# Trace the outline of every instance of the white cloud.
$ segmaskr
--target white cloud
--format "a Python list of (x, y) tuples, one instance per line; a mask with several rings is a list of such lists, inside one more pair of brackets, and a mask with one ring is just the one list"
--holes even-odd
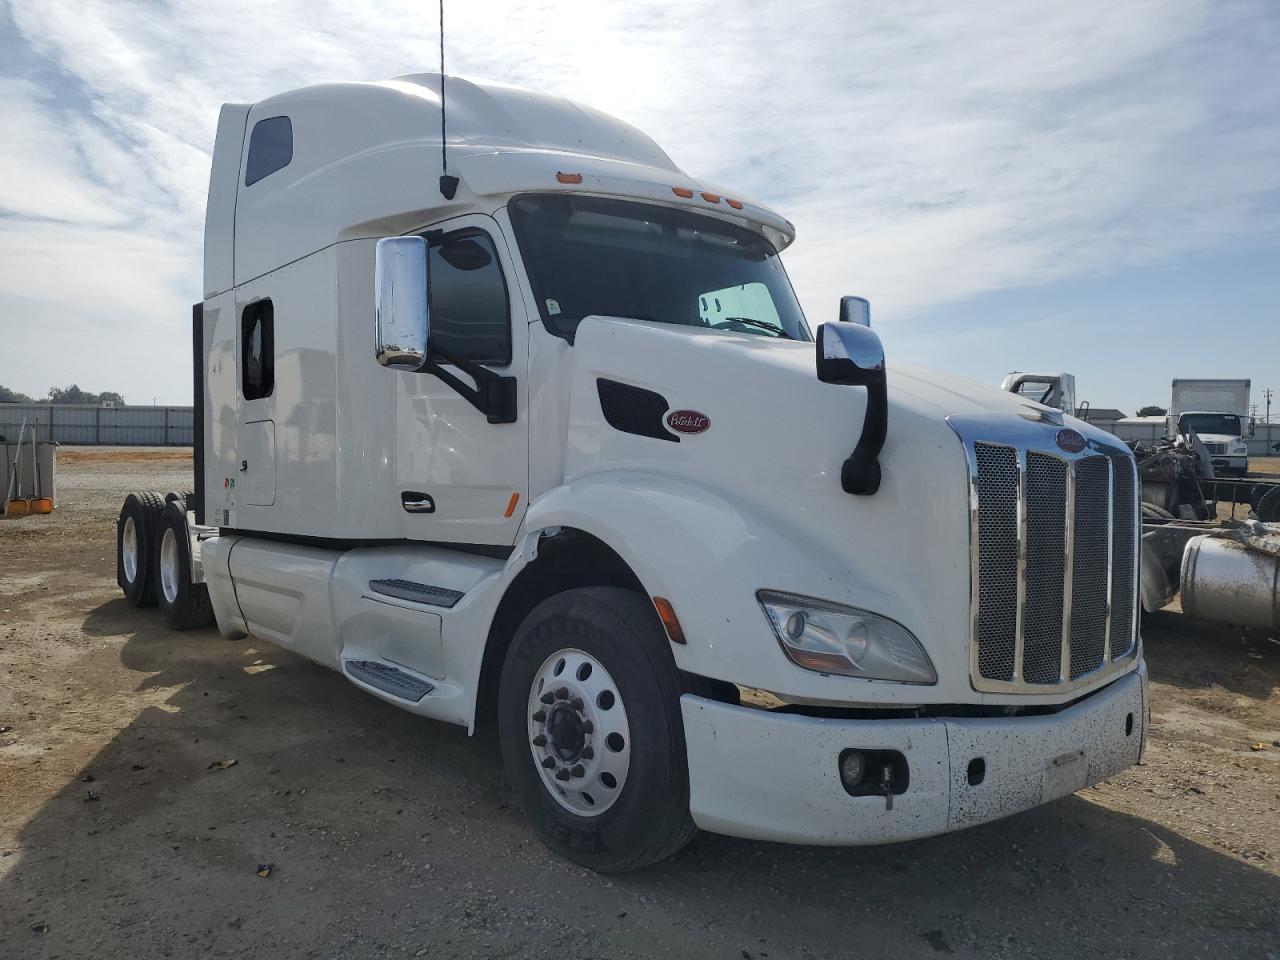
[[(1275, 229), (1269, 211), (1280, 188), (1280, 90), (1270, 53), (1280, 41), (1280, 15), (1270, 0), (1095, 0), (957, 4), (931, 0), (894, 4), (817, 0), (733, 7), (711, 2), (506, 3), (447, 0), (449, 71), (533, 86), (589, 103), (645, 128), (685, 169), (772, 204), (798, 225), (800, 239), (787, 260), (810, 315), (825, 319), (840, 292), (867, 293), (890, 322), (922, 309), (1000, 289), (1135, 264)], [(13, 0), (10, 13), (21, 38), (59, 77), (39, 87), (31, 76), (0, 80), (4, 106), (0, 162), (0, 252), (0, 292), (21, 300), (26, 311), (53, 319), (72, 302), (112, 311), (103, 329), (180, 330), (199, 289), (199, 248), (208, 159), (219, 102), (255, 100), (293, 86), (329, 79), (374, 79), (435, 68), (436, 14), (431, 2), (137, 3), (120, 0)], [(111, 247), (89, 265), (67, 265), (55, 294), (27, 251), (98, 250)], [(40, 371), (44, 380), (98, 380), (70, 366)], [(185, 370), (160, 373), (168, 396), (185, 396)], [(16, 378), (0, 365), (0, 383)]]

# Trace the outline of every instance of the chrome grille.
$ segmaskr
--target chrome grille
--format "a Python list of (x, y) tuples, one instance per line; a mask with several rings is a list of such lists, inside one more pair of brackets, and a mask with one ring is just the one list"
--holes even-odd
[(966, 443), (971, 481), (973, 683), (978, 690), (1031, 692), (1064, 689), (1096, 679), (1134, 651), (1136, 644), (1137, 516), (1135, 468), (1128, 451), (1093, 442), (1079, 454), (1064, 453), (1054, 447), (1055, 426), (1018, 429), (1016, 443), (967, 439), (967, 423), (951, 423)]

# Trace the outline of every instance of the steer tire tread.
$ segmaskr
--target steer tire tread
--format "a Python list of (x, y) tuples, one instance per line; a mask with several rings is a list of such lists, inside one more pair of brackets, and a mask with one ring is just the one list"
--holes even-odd
[[(679, 696), (690, 690), (690, 680), (677, 669), (664, 631), (648, 598), (635, 591), (610, 586), (571, 589), (541, 602), (516, 631), (503, 668), (498, 705), (500, 742), (507, 774), (520, 805), (545, 844), (562, 856), (602, 873), (630, 872), (671, 857), (699, 834), (690, 814), (688, 765)], [(532, 761), (527, 738), (526, 710), (532, 677), (545, 658), (562, 647), (579, 647), (601, 660), (615, 680), (626, 707), (631, 728), (633, 768), (617, 802), (598, 817), (582, 818), (564, 809), (548, 793)]]

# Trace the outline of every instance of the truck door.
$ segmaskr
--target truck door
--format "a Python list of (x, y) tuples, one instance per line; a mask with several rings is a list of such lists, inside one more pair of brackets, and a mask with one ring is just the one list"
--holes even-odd
[[(527, 312), (516, 281), (515, 259), (495, 219), (473, 214), (437, 225), (429, 234), (430, 343), (517, 380), (517, 422), (497, 425), (441, 379), (427, 372), (396, 375), (396, 464), (398, 492), (402, 500), (402, 531), (407, 539), (505, 546), (513, 542), (526, 505), (528, 485)], [(450, 366), (449, 371), (469, 383), (468, 375)]]

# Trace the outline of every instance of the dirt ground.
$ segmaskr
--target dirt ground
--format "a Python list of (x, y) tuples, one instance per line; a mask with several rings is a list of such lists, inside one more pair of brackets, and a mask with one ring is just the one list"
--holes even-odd
[(338, 675), (267, 645), (222, 640), (214, 630), (171, 635), (157, 612), (129, 608), (114, 583), (114, 520), (125, 491), (188, 487), (191, 461), (183, 451), (61, 450), (58, 505), (53, 516), (0, 520), (0, 957), (415, 957), (700, 958), (971, 957), (1280, 958), (1280, 745), (1280, 645), (1265, 637), (1188, 623), (1175, 608), (1144, 619), (1143, 632), (1152, 675), (1153, 727), (1146, 762), (1108, 783), (1025, 814), (961, 833), (889, 847), (850, 849), (799, 848), (706, 836), (668, 863), (626, 877), (602, 878), (552, 856), (534, 839), (511, 800), (494, 740), (410, 716), (357, 690)]

